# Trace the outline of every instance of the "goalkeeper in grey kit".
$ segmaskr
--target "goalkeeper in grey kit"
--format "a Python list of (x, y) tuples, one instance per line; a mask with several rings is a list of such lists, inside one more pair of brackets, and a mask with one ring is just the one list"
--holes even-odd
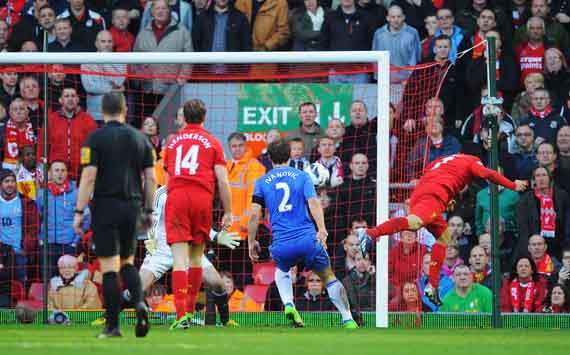
[[(153, 225), (148, 234), (148, 238), (145, 242), (147, 253), (140, 269), (140, 275), (142, 282), (143, 289), (145, 292), (171, 268), (173, 264), (173, 258), (170, 246), (166, 243), (165, 218), (165, 208), (167, 197), (167, 191), (166, 186), (157, 189), (154, 197), (153, 216)], [(215, 268), (205, 255), (202, 259), (203, 277), (203, 282), (207, 286), (209, 294), (213, 298), (219, 313), (221, 322), (225, 326), (229, 321), (228, 296), (225, 290), (223, 281)], [(223, 231), (219, 232), (211, 230), (210, 237), (218, 244), (233, 249), (240, 244), (240, 238), (238, 233), (231, 233)], [(181, 324), (180, 326), (184, 328), (190, 326), (190, 324)]]

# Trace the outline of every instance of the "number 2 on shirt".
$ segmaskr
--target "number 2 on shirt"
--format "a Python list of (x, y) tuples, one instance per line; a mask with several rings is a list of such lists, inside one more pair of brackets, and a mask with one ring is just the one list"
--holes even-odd
[(179, 145), (176, 149), (175, 174), (177, 176), (181, 175), (181, 169), (188, 169), (188, 175), (195, 175), (199, 164), (197, 163), (198, 159), (199, 149), (199, 145), (192, 145), (188, 150), (183, 156), (183, 146)]
[(278, 207), (278, 211), (281, 212), (286, 212), (291, 211), (293, 207), (292, 204), (288, 204), (290, 195), (290, 189), (288, 184), (283, 182), (279, 182), (275, 184), (276, 189), (284, 190), (283, 191), (283, 197)]

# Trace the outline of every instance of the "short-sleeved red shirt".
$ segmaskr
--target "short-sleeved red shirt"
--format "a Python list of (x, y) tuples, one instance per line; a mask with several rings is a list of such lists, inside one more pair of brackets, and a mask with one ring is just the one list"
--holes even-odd
[(225, 166), (224, 152), (220, 142), (200, 125), (193, 124), (189, 124), (168, 140), (165, 150), (164, 166), (169, 175), (168, 187), (167, 188), (169, 192), (177, 188), (184, 188), (198, 192), (206, 192), (213, 195), (215, 188), (215, 174), (214, 169), (215, 165), (220, 165)]

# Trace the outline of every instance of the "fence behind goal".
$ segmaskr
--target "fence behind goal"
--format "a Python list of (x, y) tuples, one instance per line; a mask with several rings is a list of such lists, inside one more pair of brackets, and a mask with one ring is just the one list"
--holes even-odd
[[(7, 131), (3, 158), (4, 166), (15, 170), (21, 197), (21, 229), (12, 220), (2, 219), (1, 243), (0, 296), (0, 323), (15, 321), (14, 307), (41, 310), (46, 304), (50, 315), (55, 310), (65, 311), (75, 323), (89, 322), (102, 315), (101, 277), (89, 233), (77, 237), (71, 230), (75, 186), (73, 182), (60, 188), (53, 167), (46, 178), (41, 164), (65, 161), (70, 181), (76, 181), (80, 173), (80, 147), (85, 137), (101, 123), (100, 100), (104, 93), (113, 90), (124, 92), (129, 106), (128, 122), (148, 135), (159, 158), (164, 140), (177, 129), (175, 119), (178, 109), (189, 98), (201, 98), (208, 109), (206, 127), (224, 143), (233, 193), (235, 222), (231, 229), (242, 236), (241, 246), (234, 250), (210, 244), (205, 254), (218, 271), (223, 285), (205, 283), (196, 322), (215, 323), (215, 309), (209, 291), (222, 286), (228, 291), (231, 317), (241, 325), (283, 325), (282, 306), (273, 278), (275, 267), (268, 250), (272, 235), (267, 220), (261, 222), (258, 238), (262, 247), (260, 263), (252, 264), (247, 255), (247, 211), (251, 195), (247, 187), (256, 180), (253, 157), (263, 164), (265, 141), (270, 130), (277, 129), (281, 136), (292, 138), (298, 134), (302, 123), (298, 107), (305, 102), (315, 102), (320, 133), (305, 135), (305, 157), (311, 162), (322, 159), (334, 177), (325, 187), (318, 190), (324, 209), (329, 237), (327, 243), (333, 269), (348, 291), (354, 315), (366, 326), (426, 327), (467, 326), (486, 327), (490, 325), (490, 315), (423, 313), (421, 298), (424, 256), (431, 244), (424, 233), (392, 236), (364, 255), (358, 251), (354, 228), (375, 224), (389, 215), (405, 213), (407, 199), (426, 162), (427, 150), (414, 154), (430, 126), (425, 106), (437, 95), (446, 67), (428, 65), (412, 68), (390, 68), (391, 84), (388, 91), (387, 65), (379, 71), (370, 58), (360, 63), (339, 63), (330, 56), (316, 63), (264, 63), (186, 64), (101, 64), (89, 57), (90, 64), (78, 65), (6, 64), (1, 70), (3, 84), (15, 82), (23, 101), (12, 99), (7, 109), (6, 130), (23, 126), (27, 135), (12, 140)], [(319, 278), (299, 264), (293, 271), (295, 301), (309, 326), (335, 326), (340, 320)], [(170, 286), (170, 271), (147, 290), (147, 301), (155, 313), (155, 322), (160, 323), (172, 320), (174, 309)], [(246, 151), (240, 162), (231, 158), (242, 154), (228, 147), (227, 138), (232, 132), (243, 132), (247, 138)], [(318, 146), (320, 135), (332, 137), (333, 158), (328, 158), (327, 148)], [(142, 265), (145, 255), (144, 240), (147, 235), (141, 234), (136, 257), (137, 266)], [(531, 321), (540, 326), (567, 324), (564, 317)], [(19, 106), (29, 109), (26, 125), (17, 125)], [(47, 113), (47, 158), (43, 146), (45, 141), (44, 108)], [(47, 244), (43, 239), (43, 221), (47, 221)], [(410, 118), (418, 123), (412, 130), (405, 124)], [(511, 325), (527, 324), (525, 320), (515, 317)], [(159, 183), (165, 183), (159, 160)], [(46, 219), (43, 211), (46, 201), (48, 207)], [(42, 192), (47, 187), (47, 201)], [(47, 298), (42, 290), (47, 284)], [(220, 219), (216, 208), (215, 221)], [(35, 153), (26, 155), (34, 147)]]

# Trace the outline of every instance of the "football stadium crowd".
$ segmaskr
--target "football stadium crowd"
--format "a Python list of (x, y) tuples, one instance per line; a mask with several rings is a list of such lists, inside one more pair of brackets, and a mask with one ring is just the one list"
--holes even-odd
[[(492, 273), (501, 274), (501, 309), (505, 312), (570, 312), (570, 74), (567, 59), (570, 55), (570, 3), (566, 0), (289, 0), (32, 0), (5, 0), (0, 2), (0, 52), (99, 52), (350, 51), (388, 50), (392, 66), (412, 67), (422, 63), (435, 63), (432, 70), (446, 72), (439, 95), (420, 102), (421, 112), (411, 112), (405, 101), (414, 94), (404, 88), (402, 104), (390, 106), (391, 133), (389, 159), (396, 173), (390, 180), (408, 185), (418, 179), (424, 166), (433, 160), (461, 152), (477, 155), (487, 165), (491, 137), (479, 98), (487, 94), (485, 37), (497, 38), (496, 72), (498, 95), (504, 99), (499, 116), (499, 162), (502, 173), (510, 179), (530, 180), (531, 186), (524, 194), (499, 188), (500, 230), (500, 270), (491, 270), (490, 189), (484, 180), (470, 187), (452, 205), (446, 215), (454, 237), (448, 247), (439, 290), (444, 304), (439, 308), (423, 296), (434, 238), (426, 229), (390, 236), (389, 269), (389, 310), (416, 312), (490, 312), (492, 307)], [(81, 166), (80, 148), (88, 135), (102, 125), (101, 97), (112, 90), (128, 93), (130, 123), (147, 135), (159, 158), (162, 148), (158, 120), (151, 115), (171, 85), (184, 84), (185, 77), (131, 81), (127, 75), (161, 72), (160, 65), (82, 65), (79, 71), (49, 71), (50, 102), (43, 102), (44, 77), (31, 68), (0, 71), (0, 307), (12, 307), (18, 302), (42, 302), (41, 283), (43, 261), (49, 267), (49, 306), (53, 309), (101, 309), (101, 277), (88, 234), (76, 235), (72, 223)], [(355, 230), (376, 223), (377, 119), (362, 100), (352, 101), (349, 124), (334, 118), (321, 126), (316, 122), (317, 106), (310, 101), (299, 105), (300, 126), (293, 132), (268, 131), (267, 144), (281, 137), (290, 137), (291, 166), (304, 170), (317, 161), (329, 169), (328, 183), (318, 189), (329, 230), (328, 249), (335, 272), (346, 287), (354, 314), (375, 309), (375, 253), (361, 252)], [(265, 220), (261, 226), (262, 262), (253, 265), (246, 254), (248, 213), (255, 181), (272, 168), (266, 152), (254, 157), (243, 133), (236, 132), (224, 138), (228, 149), (227, 165), (232, 192), (233, 231), (241, 235), (242, 245), (235, 250), (213, 247), (207, 253), (221, 273), (230, 297), (230, 311), (273, 311), (283, 309), (273, 279), (274, 266), (267, 249), (271, 232)], [(298, 310), (333, 310), (322, 281), (300, 265), (292, 271)], [(153, 286), (146, 297), (153, 310), (173, 311), (167, 280)], [(330, 83), (371, 83), (375, 79), (368, 73), (330, 76)], [(392, 215), (407, 215), (406, 192), (391, 195)], [(49, 159), (45, 159), (43, 117), (47, 105)], [(421, 80), (410, 67), (409, 88)], [(144, 257), (144, 245), (141, 240), (137, 261)], [(49, 165), (49, 175), (44, 177), (43, 164)], [(47, 245), (41, 238), (47, 227)], [(47, 202), (48, 216), (41, 215)], [(49, 260), (42, 260), (46, 248)]]

